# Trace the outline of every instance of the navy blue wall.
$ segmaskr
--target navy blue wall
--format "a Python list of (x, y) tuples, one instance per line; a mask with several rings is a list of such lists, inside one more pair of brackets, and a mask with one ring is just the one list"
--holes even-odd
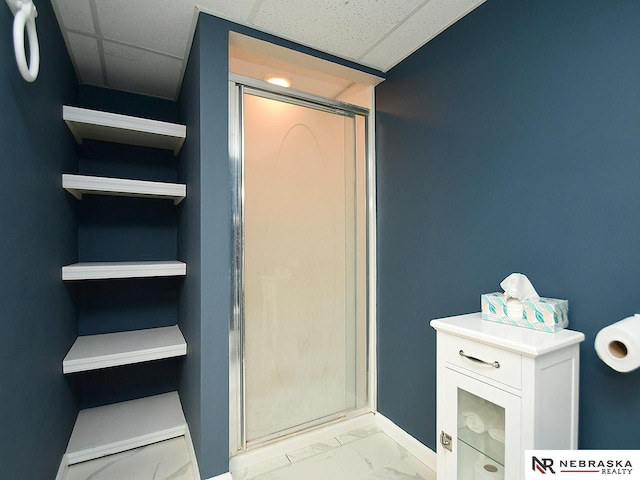
[(201, 477), (208, 478), (228, 471), (229, 445), (229, 406), (228, 399), (230, 288), (230, 185), (228, 144), (228, 22), (206, 15), (200, 15), (179, 102), (181, 121), (187, 125), (187, 137), (181, 158), (180, 179), (188, 184), (188, 194), (180, 220), (179, 243), (179, 256), (187, 262), (188, 273), (180, 301), (180, 325), (190, 349), (181, 377), (180, 392), (198, 458)]
[[(178, 219), (182, 207), (168, 200), (89, 195), (85, 195), (81, 201), (74, 201), (78, 225), (78, 261), (95, 261), (173, 260), (177, 258), (177, 241)], [(116, 332), (174, 325), (178, 322), (178, 300), (183, 278), (172, 277), (83, 282), (71, 282), (68, 288), (73, 291), (78, 314), (78, 334), (85, 335)], [(183, 358), (175, 358), (159, 361), (75, 374), (68, 376), (81, 408), (87, 408), (176, 390)], [(179, 158), (174, 156), (172, 151), (91, 140), (85, 140), (77, 147), (78, 163), (77, 170), (66, 172), (111, 177), (170, 182), (177, 182)], [(177, 122), (177, 103), (170, 101), (95, 87), (81, 86), (78, 90), (78, 106), (170, 122)]]
[[(205, 465), (207, 456), (203, 450), (207, 445), (202, 443), (201, 408), (202, 391), (200, 382), (203, 349), (202, 345), (201, 306), (201, 269), (200, 265), (202, 244), (200, 232), (201, 203), (200, 196), (201, 185), (200, 180), (200, 87), (200, 30), (199, 26), (195, 32), (188, 64), (184, 77), (178, 104), (180, 122), (187, 126), (187, 137), (181, 151), (181, 159), (179, 167), (179, 181), (187, 184), (187, 197), (182, 203), (182, 213), (179, 220), (179, 239), (178, 248), (179, 258), (187, 263), (187, 275), (184, 282), (179, 301), (179, 325), (188, 345), (188, 351), (180, 378), (179, 393), (203, 478), (210, 476), (204, 475), (205, 470), (218, 469), (223, 461), (218, 453), (215, 458), (213, 467)], [(225, 376), (219, 381), (224, 384)]]
[(76, 311), (69, 292), (61, 280), (61, 267), (77, 259), (77, 231), (72, 201), (61, 187), (61, 173), (77, 166), (74, 143), (62, 119), (62, 104), (75, 102), (76, 80), (50, 2), (39, 2), (37, 22), (41, 60), (39, 78), (31, 84), (24, 81), (20, 75), (14, 57), (12, 33), (13, 16), (5, 4), (0, 9), (0, 91), (0, 129), (2, 141), (1, 169), (2, 198), (0, 202), (2, 273), (0, 280), (0, 303), (2, 310), (0, 345), (0, 427), (2, 434), (0, 461), (3, 478), (54, 479), (67, 443), (77, 412), (76, 402), (62, 372), (62, 360), (76, 337)]
[(602, 0), (528, 1), (489, 0), (389, 72), (387, 81), (377, 89), (379, 362), (379, 410), (435, 450), (435, 334), (428, 325), (430, 318), (479, 311), (479, 294), (499, 290), (499, 282), (513, 271), (527, 274), (541, 295), (569, 299), (570, 327), (587, 335), (581, 349), (580, 448), (640, 449), (640, 438), (630, 425), (640, 425), (640, 371), (621, 375), (603, 364), (594, 353), (593, 340), (599, 329), (640, 310), (637, 281), (640, 264), (640, 189), (640, 55), (639, 3), (632, 0)]

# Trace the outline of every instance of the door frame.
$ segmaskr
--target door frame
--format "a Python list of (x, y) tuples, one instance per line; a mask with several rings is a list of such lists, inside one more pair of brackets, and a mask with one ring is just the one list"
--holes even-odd
[(242, 96), (245, 88), (251, 91), (259, 91), (263, 96), (306, 106), (337, 113), (348, 112), (365, 117), (365, 156), (367, 260), (367, 297), (366, 301), (367, 333), (367, 397), (364, 408), (348, 413), (346, 419), (371, 412), (375, 412), (377, 408), (376, 315), (376, 191), (374, 117), (374, 88), (371, 87), (371, 110), (355, 105), (275, 85), (246, 76), (230, 73), (228, 97), (229, 131), (229, 155), (231, 178), (231, 223), (232, 245), (231, 272), (231, 308), (229, 326), (229, 451), (230, 457), (247, 451), (244, 422), (245, 410), (243, 395), (244, 387), (244, 361), (243, 314), (244, 296), (243, 277), (244, 266), (243, 247), (243, 228), (244, 214), (243, 209), (244, 187), (243, 154), (242, 148), (243, 135)]

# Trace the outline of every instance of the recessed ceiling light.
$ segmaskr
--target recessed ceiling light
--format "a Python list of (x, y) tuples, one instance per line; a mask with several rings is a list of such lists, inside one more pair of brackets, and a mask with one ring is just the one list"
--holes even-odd
[(264, 80), (268, 82), (269, 83), (287, 88), (291, 87), (291, 80), (285, 76), (273, 74), (269, 74), (264, 77)]

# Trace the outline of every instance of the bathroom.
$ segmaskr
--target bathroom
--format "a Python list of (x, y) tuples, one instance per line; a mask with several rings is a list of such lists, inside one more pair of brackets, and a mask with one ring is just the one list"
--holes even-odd
[[(640, 5), (631, 1), (514, 2), (489, 0), (388, 72), (375, 92), (377, 217), (376, 410), (434, 451), (436, 447), (435, 333), (428, 325), (433, 318), (479, 311), (480, 294), (497, 290), (505, 275), (519, 270), (529, 276), (541, 295), (570, 299), (570, 328), (586, 334), (581, 350), (579, 446), (586, 449), (640, 449), (639, 439), (627, 426), (638, 423), (639, 371), (619, 375), (601, 362), (592, 347), (596, 333), (606, 325), (640, 311), (634, 281), (640, 255), (636, 242), (640, 229), (635, 219), (640, 202), (636, 179), (640, 176), (639, 30)], [(68, 288), (59, 281), (59, 267), (75, 260), (78, 250), (77, 223), (71, 199), (59, 192), (59, 173), (75, 169), (76, 148), (59, 116), (62, 104), (116, 102), (79, 86), (49, 2), (40, 2), (38, 24), (42, 55), (40, 78), (29, 85), (17, 73), (10, 40), (0, 42), (4, 95), (1, 113), (4, 143), (3, 259), (8, 276), (2, 286), (5, 315), (2, 351), (3, 464), (12, 478), (54, 478), (79, 408), (71, 385), (60, 373), (59, 363), (77, 334), (77, 310)], [(199, 201), (183, 207), (179, 226), (191, 243), (170, 245), (186, 263), (200, 265), (199, 275), (185, 279), (173, 310), (191, 306), (180, 324), (194, 354), (175, 367), (191, 432), (203, 453), (199, 460), (202, 479), (228, 472), (228, 313), (230, 309), (230, 174), (227, 160), (228, 32), (250, 33), (264, 40), (289, 44), (211, 16), (201, 21), (178, 103), (168, 104), (121, 94), (117, 102), (150, 114), (155, 110), (193, 126), (188, 135), (200, 138), (182, 152), (180, 173), (199, 195)], [(11, 13), (4, 7), (1, 19), (6, 36), (11, 28)]]

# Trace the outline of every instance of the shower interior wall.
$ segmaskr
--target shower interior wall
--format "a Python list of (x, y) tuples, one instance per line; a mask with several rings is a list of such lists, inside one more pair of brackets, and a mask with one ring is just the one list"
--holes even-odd
[[(244, 175), (244, 324), (245, 417), (248, 441), (364, 406), (366, 398), (366, 240), (364, 118), (344, 116), (252, 95), (244, 94)], [(357, 124), (360, 136), (355, 136)], [(359, 143), (356, 156), (355, 142)]]

